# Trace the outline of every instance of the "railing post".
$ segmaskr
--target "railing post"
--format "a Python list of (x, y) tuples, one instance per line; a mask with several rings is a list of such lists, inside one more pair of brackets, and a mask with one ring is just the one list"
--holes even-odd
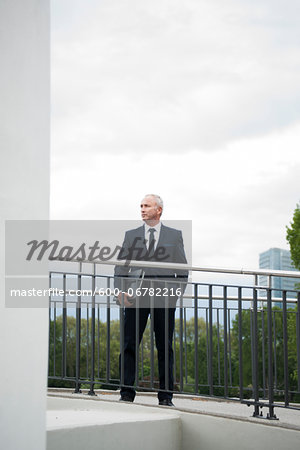
[(223, 311), (224, 331), (224, 397), (228, 397), (228, 358), (227, 337), (227, 286), (223, 286)]
[(263, 397), (265, 400), (266, 396), (266, 377), (265, 358), (265, 325), (264, 316), (265, 310), (264, 312), (264, 307), (262, 306), (261, 314), (262, 334), (262, 369), (263, 389)]
[(50, 369), (50, 355), (51, 347), (50, 349), (51, 335), (51, 312), (52, 308), (51, 291), (50, 292), (51, 284), (51, 271), (49, 274), (49, 321), (48, 340), (48, 375), (49, 377)]
[[(110, 379), (110, 296), (107, 296), (106, 315), (106, 382), (109, 383)], [(110, 279), (111, 278), (107, 277), (107, 288), (109, 291), (110, 287)]]
[(122, 293), (121, 298), (121, 303), (119, 311), (120, 317), (120, 384), (122, 388), (124, 385), (124, 316), (125, 312), (124, 307), (124, 294), (125, 282), (124, 278), (122, 278), (121, 283), (121, 289)]
[[(150, 386), (151, 390), (153, 389), (154, 385), (154, 294), (150, 296), (150, 314), (151, 318), (150, 327)], [(150, 284), (150, 289), (153, 289), (154, 292), (153, 284), (153, 282), (151, 279)]]
[(297, 352), (297, 364), (298, 382), (298, 392), (300, 392), (300, 292), (298, 292), (297, 304), (296, 321), (296, 332)]
[(272, 291), (269, 287), (267, 290), (267, 311), (268, 333), (268, 379), (269, 401), (269, 413), (267, 413), (267, 419), (278, 419), (274, 413), (274, 395), (273, 372), (273, 359), (272, 354), (273, 350), (272, 325)]
[(64, 379), (66, 376), (66, 363), (67, 345), (67, 341), (66, 337), (67, 331), (67, 314), (66, 293), (66, 274), (63, 274), (63, 297), (62, 326), (62, 378)]
[(194, 285), (194, 325), (195, 345), (194, 353), (195, 373), (195, 393), (198, 394), (199, 392), (199, 378), (198, 357), (198, 285), (196, 282)]
[(92, 315), (91, 320), (92, 318), (91, 329), (91, 368), (90, 385), (90, 389), (88, 393), (88, 395), (92, 396), (96, 396), (95, 391), (94, 393), (95, 377), (95, 321), (96, 317), (95, 312), (95, 297), (96, 275), (96, 266), (94, 263), (93, 268), (94, 266), (94, 272), (92, 276), (92, 291), (93, 295), (92, 296)]
[(253, 366), (253, 386), (254, 404), (254, 408), (253, 417), (259, 417), (259, 398), (258, 375), (258, 338), (257, 315), (257, 289), (253, 288), (253, 319), (252, 334), (251, 338), (253, 343), (253, 358), (252, 362)]
[[(77, 296), (76, 313), (76, 357), (75, 378), (75, 388), (74, 393), (81, 393), (81, 388), (80, 390), (81, 385), (80, 380), (80, 365), (81, 343), (81, 296), (79, 295)], [(78, 290), (82, 291), (81, 290), (81, 274), (79, 274), (78, 277)], [(81, 267), (80, 270), (81, 272)]]
[(282, 302), (283, 312), (283, 339), (284, 361), (284, 388), (285, 406), (289, 406), (289, 391), (288, 370), (288, 344), (287, 323), (287, 304), (286, 300), (287, 296), (287, 292), (283, 290), (282, 294), (282, 298), (283, 304)]
[[(180, 298), (180, 311), (179, 309), (180, 316), (179, 320), (180, 326), (179, 334), (180, 344), (180, 358), (179, 356), (180, 363), (179, 361), (180, 367), (180, 392), (183, 392), (183, 293), (181, 293)], [(175, 350), (176, 352), (176, 347)]]
[(238, 289), (238, 330), (239, 340), (238, 338), (239, 346), (239, 383), (240, 395), (240, 399), (242, 402), (244, 396), (243, 393), (243, 361), (242, 340), (243, 333), (242, 322), (242, 289), (240, 286)]
[(136, 298), (136, 304), (135, 309), (136, 307), (135, 322), (135, 370), (135, 374), (136, 386), (140, 385), (139, 384), (139, 329), (140, 325), (139, 321), (140, 311), (140, 298), (138, 295)]
[(209, 285), (209, 372), (208, 370), (209, 378), (209, 391), (210, 395), (213, 395), (213, 304), (212, 306), (213, 301), (212, 292), (212, 285)]
[[(164, 315), (165, 321), (165, 354), (164, 352), (165, 358), (165, 389), (168, 391), (170, 389), (169, 380), (170, 367), (169, 366), (169, 351), (171, 351), (171, 347), (169, 350), (169, 313), (170, 315), (169, 306), (169, 297), (167, 294), (165, 301), (165, 306), (164, 304), (165, 310), (165, 317)], [(166, 286), (167, 288), (168, 284), (166, 281)]]

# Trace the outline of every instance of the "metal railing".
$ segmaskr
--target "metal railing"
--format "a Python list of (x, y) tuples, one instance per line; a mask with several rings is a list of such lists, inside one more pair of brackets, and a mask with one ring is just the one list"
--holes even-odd
[[(220, 273), (253, 275), (254, 284), (221, 284), (213, 282), (189, 282), (185, 295), (181, 295), (177, 303), (173, 344), (174, 366), (174, 392), (228, 398), (254, 407), (253, 417), (263, 417), (263, 408), (268, 408), (267, 418), (275, 420), (274, 407), (300, 408), (300, 292), (296, 290), (297, 299), (289, 299), (289, 292), (281, 291), (281, 298), (272, 298), (271, 278), (275, 276), (300, 278), (300, 272), (262, 271), (198, 268), (180, 264), (170, 264), (133, 261), (128, 265), (164, 268)], [(95, 263), (92, 271), (84, 271), (81, 263), (78, 271), (50, 271), (50, 286), (53, 290), (50, 300), (49, 317), (50, 322), (49, 337), (49, 384), (61, 386), (68, 382), (75, 386), (75, 392), (80, 392), (81, 386), (89, 386), (89, 394), (94, 395), (95, 386), (106, 388), (117, 388), (124, 385), (124, 367), (119, 368), (119, 357), (124, 351), (124, 308), (117, 306), (114, 299), (113, 276), (97, 274)], [(140, 346), (136, 345), (135, 360), (135, 389), (143, 391), (159, 391), (157, 362), (153, 330), (153, 309)], [(268, 287), (257, 286), (258, 275), (267, 275), (270, 281)], [(108, 261), (107, 264), (124, 265), (124, 261)], [(169, 387), (166, 379), (166, 392)]]

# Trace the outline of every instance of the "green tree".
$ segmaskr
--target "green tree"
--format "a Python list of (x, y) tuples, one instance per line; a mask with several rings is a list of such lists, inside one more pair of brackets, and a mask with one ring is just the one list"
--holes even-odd
[(298, 203), (294, 212), (293, 219), (294, 220), (290, 223), (290, 227), (286, 227), (287, 232), (286, 237), (287, 241), (289, 242), (291, 255), (292, 260), (296, 268), (300, 270), (300, 206)]
[[(272, 341), (273, 359), (274, 381), (277, 389), (284, 389), (284, 384), (283, 322), (283, 313), (281, 308), (277, 307), (272, 307)], [(258, 311), (257, 320), (258, 356), (258, 377), (259, 387), (263, 388), (263, 366), (265, 371), (266, 389), (268, 386), (268, 340), (267, 311), (265, 307), (263, 310)], [(251, 346), (254, 334), (250, 331), (253, 326), (253, 312), (245, 309), (242, 313), (242, 341), (243, 363), (243, 376), (244, 386), (252, 387), (252, 357)], [(288, 374), (289, 390), (297, 390), (297, 382), (298, 378), (297, 369), (297, 354), (296, 331), (296, 310), (292, 308), (288, 310), (287, 319), (287, 325), (288, 337), (287, 341), (288, 351)], [(232, 358), (236, 363), (237, 370), (234, 374), (234, 384), (239, 384), (239, 376), (238, 371), (239, 363), (238, 316), (233, 320), (232, 335)], [(276, 371), (275, 368), (275, 354), (276, 356)]]

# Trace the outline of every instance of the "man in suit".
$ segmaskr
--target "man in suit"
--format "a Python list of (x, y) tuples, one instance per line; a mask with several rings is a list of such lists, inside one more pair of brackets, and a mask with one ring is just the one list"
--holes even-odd
[[(143, 269), (142, 294), (134, 301), (126, 290), (130, 284), (130, 277), (142, 272), (126, 265), (115, 267), (115, 287), (124, 292), (119, 294), (118, 303), (124, 306), (124, 361), (121, 352), (120, 359), (120, 374), (123, 363), (124, 383), (121, 387), (121, 396), (120, 401), (127, 401), (134, 402), (135, 392), (134, 386), (136, 365), (136, 314), (138, 314), (139, 326), (139, 344), (143, 335), (151, 309), (151, 299), (153, 307), (154, 332), (158, 355), (159, 383), (160, 388), (158, 395), (159, 405), (168, 406), (174, 406), (172, 402), (173, 392), (173, 354), (172, 343), (174, 330), (176, 302), (180, 294), (179, 288), (183, 293), (188, 277), (188, 271), (167, 269), (147, 268)], [(144, 225), (138, 228), (126, 232), (122, 248), (118, 256), (119, 259), (174, 263), (187, 263), (184, 248), (181, 231), (163, 225), (160, 220), (163, 209), (163, 201), (158, 195), (147, 194), (141, 202), (141, 215)], [(165, 351), (169, 352), (167, 358), (167, 374), (165, 360)], [(168, 349), (164, 344), (168, 340)], [(166, 340), (165, 332), (168, 336)]]

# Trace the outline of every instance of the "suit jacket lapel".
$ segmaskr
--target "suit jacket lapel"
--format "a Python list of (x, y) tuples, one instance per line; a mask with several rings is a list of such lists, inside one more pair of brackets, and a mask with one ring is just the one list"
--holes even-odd
[(143, 256), (147, 251), (147, 249), (145, 241), (146, 237), (145, 239), (145, 225), (143, 225), (138, 229), (139, 233), (138, 233), (140, 238), (142, 239), (141, 243), (142, 243), (143, 252)]
[(162, 244), (164, 241), (166, 237), (166, 232), (165, 228), (163, 224), (161, 224), (161, 228), (158, 242), (156, 246), (156, 249), (160, 247), (158, 246), (162, 246)]

